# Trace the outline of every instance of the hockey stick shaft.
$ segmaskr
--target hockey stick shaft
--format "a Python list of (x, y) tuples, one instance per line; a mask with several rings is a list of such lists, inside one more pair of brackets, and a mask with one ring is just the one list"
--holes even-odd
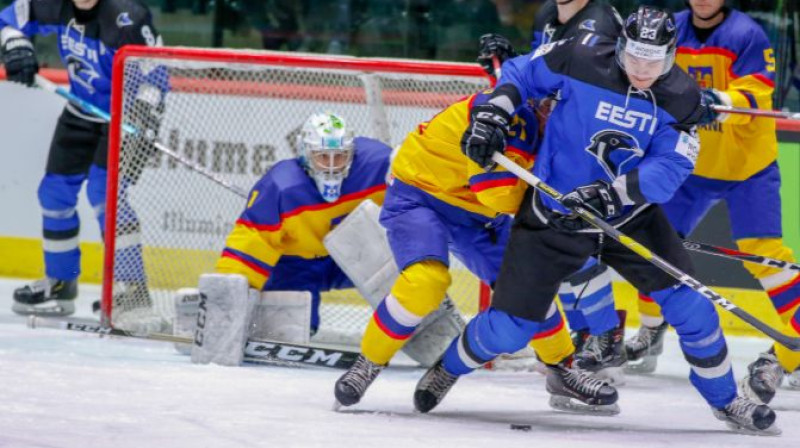
[[(157, 141), (153, 142), (155, 148), (183, 165), (243, 198), (247, 198), (249, 193), (190, 161), (179, 154), (170, 148)], [(109, 113), (98, 107), (76, 96), (67, 90), (48, 80), (42, 76), (37, 74), (35, 77), (37, 85), (44, 90), (54, 93), (62, 97), (86, 111), (107, 122), (111, 123), (111, 117)], [(126, 122), (123, 126), (123, 131), (130, 135), (134, 135), (139, 131), (134, 127)]]
[(686, 240), (683, 243), (684, 248), (691, 251), (749, 263), (761, 265), (778, 269), (792, 271), (800, 272), (800, 264), (783, 260), (742, 252), (735, 250), (699, 242)]
[[(582, 207), (576, 207), (572, 210), (584, 220), (621, 244), (642, 257), (683, 284), (694, 290), (721, 307), (733, 314), (782, 345), (794, 351), (800, 351), (800, 338), (785, 335), (738, 307), (727, 299), (666, 261), (635, 240), (624, 234), (600, 218)], [(491, 159), (519, 177), (533, 187), (555, 200), (560, 202), (563, 195), (520, 166), (515, 163), (500, 153), (496, 152)]]
[(494, 72), (495, 79), (498, 80), (500, 79), (502, 75), (502, 71), (501, 64), (497, 55), (492, 55), (492, 61)]
[[(321, 345), (304, 345), (292, 344), (274, 341), (250, 339), (246, 344), (244, 350), (244, 361), (254, 363), (283, 364), (290, 363), (297, 365), (309, 365), (342, 369), (348, 369), (355, 361), (360, 353), (336, 347)], [(28, 320), (28, 328), (46, 328), (64, 330), (104, 336), (111, 336), (142, 339), (192, 345), (194, 341), (190, 338), (158, 333), (140, 335), (102, 325), (97, 322), (69, 319), (59, 319), (30, 316)]]
[(790, 112), (766, 110), (750, 108), (739, 108), (730, 106), (714, 105), (713, 104), (712, 109), (717, 112), (722, 113), (740, 114), (761, 117), (794, 120), (800, 120), (800, 112)]

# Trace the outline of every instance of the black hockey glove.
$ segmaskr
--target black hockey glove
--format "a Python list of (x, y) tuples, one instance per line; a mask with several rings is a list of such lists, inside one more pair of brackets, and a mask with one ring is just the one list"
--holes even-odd
[(488, 75), (497, 77), (494, 72), (493, 56), (497, 57), (500, 64), (511, 58), (518, 56), (513, 47), (508, 39), (501, 35), (495, 34), (485, 34), (480, 37), (479, 44), (479, 53), (477, 61)]
[(588, 185), (582, 186), (563, 196), (561, 201), (563, 205), (571, 209), (577, 207), (583, 207), (603, 219), (612, 219), (621, 216), (622, 212), (622, 201), (618, 194), (611, 184), (603, 180), (599, 180)]
[(39, 67), (34, 47), (31, 41), (24, 37), (11, 37), (6, 41), (2, 47), (2, 61), (5, 66), (8, 81), (21, 83), (27, 86), (33, 86), (35, 81), (34, 75), (38, 73)]
[(510, 118), (509, 114), (499, 107), (489, 104), (473, 106), (471, 113), (470, 122), (461, 140), (461, 149), (464, 154), (480, 166), (488, 170), (493, 166), (492, 155), (496, 152), (504, 152)]
[(715, 89), (701, 89), (701, 107), (703, 112), (697, 124), (700, 125), (706, 125), (718, 121), (721, 114), (712, 108), (715, 106), (726, 106), (719, 94)]

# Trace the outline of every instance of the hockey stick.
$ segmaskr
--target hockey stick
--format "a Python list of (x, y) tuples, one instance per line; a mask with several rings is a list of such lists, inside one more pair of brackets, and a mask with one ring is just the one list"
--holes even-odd
[(800, 264), (793, 262), (746, 253), (735, 250), (699, 242), (685, 240), (683, 243), (685, 249), (696, 252), (720, 257), (730, 259), (766, 266), (778, 269), (800, 272)]
[[(322, 345), (302, 345), (292, 344), (275, 341), (250, 339), (246, 344), (244, 350), (244, 361), (253, 363), (309, 365), (342, 369), (348, 369), (355, 361), (360, 353), (332, 346)], [(45, 328), (65, 330), (107, 336), (115, 336), (193, 345), (193, 339), (168, 334), (154, 333), (143, 335), (138, 335), (119, 329), (104, 326), (97, 322), (88, 320), (45, 318), (31, 315), (28, 320), (28, 328)]]
[[(680, 270), (645, 247), (589, 211), (581, 207), (576, 207), (572, 210), (583, 219), (635, 253), (639, 255), (677, 280), (733, 314), (782, 345), (794, 351), (800, 351), (800, 337), (792, 337), (785, 335), (748, 313), (697, 280)], [(531, 173), (498, 152), (494, 152), (492, 160), (505, 168), (538, 190), (555, 200), (560, 202), (563, 195), (539, 179)]]
[(800, 112), (790, 112), (766, 110), (749, 108), (740, 108), (729, 106), (713, 105), (712, 108), (715, 112), (747, 115), (759, 117), (794, 120), (800, 120)]
[[(157, 141), (153, 141), (153, 146), (160, 151), (181, 164), (214, 182), (241, 197), (247, 199), (248, 193), (237, 186), (225, 180), (190, 161), (179, 154), (170, 148)], [(94, 105), (76, 96), (67, 90), (37, 74), (35, 76), (36, 84), (42, 89), (56, 94), (62, 97), (86, 111), (107, 122), (111, 123), (111, 117), (109, 113)], [(128, 134), (134, 135), (139, 131), (134, 127), (126, 122), (123, 126), (123, 131)]]

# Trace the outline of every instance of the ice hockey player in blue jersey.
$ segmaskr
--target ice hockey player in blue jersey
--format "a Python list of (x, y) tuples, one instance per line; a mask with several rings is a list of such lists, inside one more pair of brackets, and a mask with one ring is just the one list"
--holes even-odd
[[(34, 35), (56, 34), (61, 59), (68, 72), (71, 93), (104, 110), (109, 110), (113, 56), (119, 47), (129, 44), (156, 45), (161, 41), (153, 26), (149, 10), (139, 0), (17, 0), (0, 12), (0, 46), (8, 80), (32, 87), (38, 67), (35, 49), (30, 39)], [(79, 230), (80, 222), (76, 210), (79, 190), (86, 181), (87, 195), (102, 231), (105, 219), (106, 172), (108, 137), (108, 125), (101, 120), (69, 103), (59, 118), (49, 152), (46, 171), (37, 192), (43, 215), (43, 244), (46, 277), (14, 291), (13, 310), (20, 314), (53, 315), (73, 314), (80, 266)], [(141, 131), (136, 137), (127, 138), (123, 145), (130, 151), (152, 151), (151, 139), (157, 135), (165, 87), (142, 82), (136, 90), (132, 103), (125, 106), (135, 108), (129, 115), (137, 118), (131, 124)], [(149, 303), (149, 294), (144, 286), (144, 269), (141, 259), (141, 247), (134, 233), (124, 239), (131, 242), (128, 246), (118, 247), (115, 256), (126, 261), (128, 278), (118, 278), (127, 286), (121, 295), (128, 294), (135, 303)], [(130, 210), (128, 228), (138, 230), (136, 214)], [(155, 74), (143, 75), (143, 79)]]
[[(619, 385), (624, 382), (622, 367), (626, 360), (623, 340), (625, 320), (625, 312), (616, 310), (611, 284), (611, 274), (606, 265), (598, 263), (591, 257), (584, 268), (564, 281), (559, 289), (558, 296), (568, 321), (576, 349), (575, 360), (580, 367), (594, 372), (600, 377)], [(547, 0), (539, 10), (535, 18), (531, 50), (535, 52), (541, 45), (587, 33), (592, 33), (616, 39), (622, 30), (622, 19), (614, 7), (606, 3), (593, 0)], [(489, 75), (494, 75), (493, 57), (502, 62), (517, 56), (523, 62), (530, 56), (518, 56), (508, 40), (498, 34), (488, 34), (481, 37), (478, 61)], [(540, 123), (540, 132), (543, 133), (550, 113), (557, 103), (557, 94), (539, 101), (535, 110)]]
[[(530, 99), (542, 98), (559, 89), (561, 97), (549, 120), (533, 173), (565, 196), (561, 203), (530, 189), (517, 213), (490, 308), (476, 316), (452, 343), (439, 362), (421, 378), (414, 396), (415, 406), (425, 413), (436, 406), (459, 377), (504, 353), (513, 353), (525, 345), (540, 324), (564, 278), (581, 268), (589, 256), (598, 256), (640, 290), (647, 292), (660, 304), (665, 320), (676, 329), (685, 358), (691, 366), (690, 380), (718, 418), (740, 432), (777, 435), (774, 410), (738, 396), (726, 343), (714, 305), (697, 292), (679, 282), (617, 242), (601, 235), (569, 210), (577, 205), (593, 212), (683, 271), (691, 273), (694, 268), (676, 233), (657, 204), (667, 201), (692, 171), (699, 149), (695, 125), (706, 113), (697, 84), (674, 64), (676, 47), (676, 22), (671, 13), (643, 5), (625, 21), (623, 34), (615, 41), (591, 34), (542, 46), (527, 62), (509, 61), (489, 103), (474, 117), (463, 139), (463, 151), (480, 166), (491, 166), (493, 153), (501, 150), (509, 116)], [(574, 371), (562, 367), (558, 375), (548, 376), (548, 388), (557, 389), (574, 380)]]

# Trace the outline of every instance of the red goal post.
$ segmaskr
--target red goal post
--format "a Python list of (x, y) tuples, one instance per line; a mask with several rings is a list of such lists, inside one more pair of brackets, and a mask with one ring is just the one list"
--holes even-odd
[[(274, 52), (213, 49), (127, 46), (121, 49), (114, 58), (109, 143), (104, 272), (102, 307), (105, 320), (114, 325), (115, 296), (135, 297), (168, 322), (172, 316), (172, 298), (180, 287), (195, 287), (200, 274), (212, 271), (228, 231), (245, 205), (245, 200), (209, 179), (211, 176), (247, 191), (275, 161), (296, 156), (292, 138), (310, 113), (326, 109), (342, 114), (356, 134), (376, 138), (394, 147), (400, 144), (407, 133), (451, 103), (490, 85), (479, 65), (471, 64), (345, 57)], [(144, 155), (123, 150), (123, 123), (132, 122), (128, 105), (142, 84), (143, 73), (162, 78), (156, 84), (168, 86), (159, 141), (210, 175), (200, 174), (160, 152)], [(370, 314), (369, 306), (353, 292), (323, 294), (321, 334), (345, 335), (345, 342), (357, 341)], [(448, 293), (467, 316), (488, 305), (488, 289), (456, 262), (452, 263), (453, 284)], [(145, 285), (144, 292), (131, 285)]]

